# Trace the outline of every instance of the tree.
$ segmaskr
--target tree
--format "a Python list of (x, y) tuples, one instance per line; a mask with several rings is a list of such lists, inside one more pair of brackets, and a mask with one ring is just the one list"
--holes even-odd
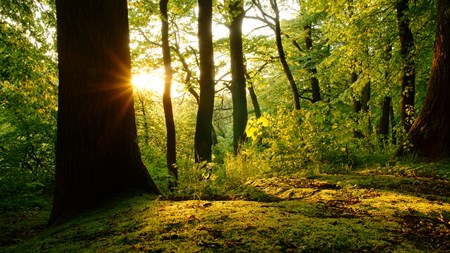
[(173, 113), (171, 98), (172, 69), (171, 62), (171, 56), (169, 42), (168, 8), (168, 0), (160, 0), (160, 6), (162, 25), (161, 31), (162, 35), (162, 49), (165, 71), (165, 77), (163, 99), (163, 103), (166, 126), (167, 136), (166, 143), (167, 151), (166, 153), (167, 165), (169, 172), (173, 179), (169, 180), (169, 190), (172, 191), (177, 184), (178, 177), (178, 173), (176, 163), (176, 134)]
[(410, 140), (413, 145), (413, 151), (419, 156), (431, 159), (437, 159), (450, 156), (450, 112), (448, 109), (450, 107), (450, 31), (448, 28), (450, 24), (450, 2), (446, 0), (437, 0), (438, 7), (437, 24), (434, 48), (434, 55), (432, 65), (430, 78), (428, 82), (426, 95), (424, 104), (417, 118), (409, 131), (409, 136)]
[(237, 154), (239, 145), (245, 138), (245, 133), (248, 117), (247, 110), (246, 87), (246, 78), (245, 76), (246, 72), (244, 63), (242, 33), (242, 24), (245, 14), (243, 7), (243, 0), (233, 0), (229, 2), (229, 13), (231, 17), (230, 32), (230, 42), (231, 74), (232, 78), (231, 85), (231, 91), (233, 103), (233, 139), (234, 153)]
[[(0, 52), (0, 149), (0, 174), (7, 175), (20, 175), (21, 179), (33, 177), (32, 181), (36, 183), (35, 176), (39, 175), (39, 179), (46, 184), (48, 179), (53, 180), (54, 162), (54, 152), (56, 137), (57, 79), (57, 63), (53, 56), (56, 50), (53, 36), (49, 36), (48, 28), (56, 26), (55, 21), (55, 12), (52, 4), (46, 9), (42, 8), (43, 2), (3, 1), (0, 4)], [(38, 13), (43, 14), (36, 19)]]
[(123, 194), (138, 191), (152, 192), (159, 194), (159, 190), (151, 178), (141, 159), (140, 151), (138, 147), (131, 82), (128, 21), (126, 0), (116, 1), (100, 0), (96, 1), (82, 0), (78, 1), (56, 0), (59, 73), (59, 104), (57, 128), (56, 159), (56, 188), (53, 207), (49, 223), (54, 224), (59, 223), (84, 210), (95, 207), (101, 203)]
[(408, 0), (399, 0), (396, 5), (399, 35), (400, 41), (400, 52), (402, 59), (402, 78), (401, 101), (400, 109), (401, 113), (401, 119), (402, 125), (406, 131), (409, 131), (413, 122), (415, 94), (415, 63), (412, 55), (412, 51), (414, 48), (414, 41), (412, 31), (411, 32), (409, 17), (407, 16), (408, 6)]
[[(311, 71), (312, 76), (310, 80), (312, 95), (312, 103), (314, 103), (321, 100), (321, 95), (320, 90), (319, 81), (315, 75), (316, 73), (317, 75), (317, 70), (315, 66), (311, 66), (309, 69), (310, 73)], [(309, 52), (312, 50), (313, 46), (312, 38), (312, 34), (311, 30), (312, 28), (311, 24), (307, 24), (305, 25), (304, 26), (305, 36), (305, 40), (306, 48)], [(311, 58), (309, 58), (308, 61), (311, 61)]]
[(274, 13), (274, 16), (272, 16), (264, 10), (259, 0), (253, 0), (253, 2), (259, 10), (263, 16), (263, 21), (273, 30), (275, 34), (276, 44), (281, 65), (288, 81), (290, 86), (294, 104), (294, 109), (299, 111), (300, 107), (300, 96), (297, 85), (293, 76), (292, 72), (286, 59), (286, 54), (283, 46), (282, 39), (282, 35), (280, 19), (280, 9), (279, 11), (277, 0), (270, 0), (270, 4), (272, 9)]
[(215, 74), (214, 63), (213, 42), (212, 37), (212, 0), (198, 0), (199, 13), (198, 14), (198, 29), (200, 68), (200, 78), (199, 82), (200, 86), (200, 90), (195, 137), (195, 162), (212, 161), (212, 138), (211, 134), (214, 103), (214, 78)]

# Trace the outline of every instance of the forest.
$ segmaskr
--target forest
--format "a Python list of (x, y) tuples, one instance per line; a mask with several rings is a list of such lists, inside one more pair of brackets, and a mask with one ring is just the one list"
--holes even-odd
[(445, 0), (178, 0), (0, 0), (0, 252), (450, 252), (450, 39), (450, 2)]

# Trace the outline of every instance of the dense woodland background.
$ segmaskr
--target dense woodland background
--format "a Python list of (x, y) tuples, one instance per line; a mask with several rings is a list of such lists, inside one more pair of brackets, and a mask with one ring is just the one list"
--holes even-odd
[[(208, 129), (208, 115), (201, 113), (205, 83), (200, 40), (205, 40), (200, 30), (197, 1), (158, 1), (130, 0), (128, 6), (132, 75), (148, 77), (146, 87), (134, 77), (134, 106), (139, 146), (146, 167), (162, 194), (173, 199), (221, 199), (252, 194), (234, 191), (256, 177), (270, 178), (294, 175), (313, 178), (323, 174), (344, 174), (364, 168), (381, 173), (390, 173), (394, 176), (430, 176), (436, 181), (445, 180), (443, 193), (449, 186), (450, 170), (446, 161), (413, 167), (419, 163), (408, 133), (424, 102), (433, 59), (438, 13), (437, 0), (401, 0), (323, 1), (289, 0), (214, 1), (212, 5), (212, 40), (213, 52), (206, 61), (213, 61), (214, 70), (209, 72), (213, 86), (213, 98), (212, 125)], [(17, 1), (1, 0), (0, 67), (1, 78), (0, 107), (0, 184), (1, 208), (8, 211), (25, 209), (34, 206), (47, 210), (55, 187), (55, 153), (58, 107), (58, 59), (56, 37), (56, 7), (54, 1)], [(206, 138), (210, 151), (198, 143), (201, 138)], [(172, 83), (171, 100), (167, 86)], [(448, 222), (448, 213), (444, 213), (443, 220)], [(242, 36), (238, 35), (241, 21)], [(161, 12), (165, 4), (167, 13)]]
[[(322, 163), (360, 165), (369, 162), (387, 163), (395, 150), (405, 140), (400, 111), (404, 57), (413, 63), (415, 71), (415, 116), (424, 98), (433, 54), (436, 14), (435, 1), (418, 1), (410, 3), (404, 14), (413, 35), (414, 45), (407, 56), (402, 55), (397, 16), (396, 1), (322, 2), (318, 1), (278, 2), (284, 53), (300, 95), (301, 110), (295, 110), (288, 81), (281, 65), (274, 34), (274, 21), (262, 14), (274, 15), (269, 3), (247, 2), (244, 7), (247, 13), (244, 23), (243, 45), (246, 70), (247, 88), (253, 90), (259, 105), (256, 110), (248, 98), (249, 122), (247, 128), (248, 142), (242, 150), (249, 164), (256, 162), (266, 165), (252, 165), (264, 170), (264, 168), (293, 170)], [(4, 178), (17, 177), (35, 184), (51, 185), (53, 178), (57, 104), (56, 20), (53, 2), (3, 1), (2, 6), (2, 101), (1, 112), (2, 132), (1, 161)], [(178, 167), (182, 170), (192, 166), (193, 146), (197, 107), (195, 98), (189, 91), (198, 92), (198, 52), (196, 1), (169, 1), (169, 43), (172, 49), (173, 79), (176, 83), (177, 95), (173, 100), (177, 133)], [(213, 124), (217, 140), (213, 148), (214, 163), (221, 166), (235, 160), (228, 155), (232, 150), (232, 106), (228, 29), (230, 17), (222, 2), (214, 4), (214, 63), (216, 67), (214, 120)], [(159, 7), (158, 2), (144, 1), (129, 1), (129, 8), (133, 70), (136, 74), (146, 72), (163, 77)], [(157, 180), (166, 180), (165, 157), (165, 126), (160, 93), (156, 95), (154, 89), (135, 90), (136, 101), (135, 106), (140, 145), (149, 169)], [(319, 85), (318, 96), (312, 97), (313, 81)], [(383, 106), (389, 109), (388, 120), (383, 118)]]

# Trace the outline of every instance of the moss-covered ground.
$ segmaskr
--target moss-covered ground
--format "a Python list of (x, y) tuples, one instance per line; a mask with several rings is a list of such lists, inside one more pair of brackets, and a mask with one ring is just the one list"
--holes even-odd
[[(2, 206), (0, 252), (450, 252), (450, 182), (447, 174), (441, 175), (422, 173), (416, 173), (411, 169), (396, 170), (369, 168), (362, 168), (357, 170), (320, 172), (307, 175), (303, 174), (253, 177), (220, 198), (211, 198), (175, 200), (159, 196), (142, 195), (122, 200), (85, 214), (63, 225), (47, 228), (45, 224), (50, 210), (51, 198), (44, 198), (38, 203), (13, 209)], [(448, 167), (440, 171), (446, 173)]]

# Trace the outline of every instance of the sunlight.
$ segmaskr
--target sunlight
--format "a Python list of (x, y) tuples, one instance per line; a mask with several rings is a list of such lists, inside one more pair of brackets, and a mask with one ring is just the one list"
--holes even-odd
[[(164, 74), (157, 70), (150, 73), (146, 71), (140, 72), (133, 74), (132, 80), (132, 84), (134, 89), (140, 91), (149, 91), (154, 92), (157, 96), (162, 96), (164, 92)], [(172, 81), (171, 97), (174, 98), (179, 96), (183, 93), (177, 91), (178, 86), (176, 82)]]
[(133, 74), (132, 80), (132, 84), (134, 88), (140, 91), (153, 91), (157, 93), (158, 95), (162, 95), (164, 91), (164, 79), (158, 75), (149, 73), (147, 72), (141, 72), (139, 73)]

